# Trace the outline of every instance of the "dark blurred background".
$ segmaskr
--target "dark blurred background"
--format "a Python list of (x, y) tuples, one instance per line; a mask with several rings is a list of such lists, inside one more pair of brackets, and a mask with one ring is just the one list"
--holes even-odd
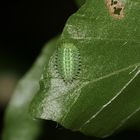
[[(62, 30), (68, 17), (78, 9), (78, 8), (74, 2), (74, 0), (41, 0), (37, 1), (25, 0), (9, 0), (5, 1), (1, 1), (0, 4), (0, 136), (3, 125), (3, 118), (6, 106), (13, 92), (15, 86), (17, 82), (27, 71), (31, 66), (34, 61), (40, 52), (43, 45), (52, 38), (59, 34)], [(57, 139), (66, 139), (70, 140), (72, 139), (91, 140), (96, 139), (89, 137), (85, 136), (80, 133), (74, 133), (61, 127), (60, 129), (56, 129), (56, 123), (52, 122), (45, 122), (44, 125), (45, 132), (49, 132), (46, 137), (46, 133), (42, 134), (40, 140), (50, 139), (52, 140)], [(125, 138), (138, 139), (139, 133), (130, 131), (132, 132), (125, 132), (119, 135), (108, 138), (109, 139), (118, 139)]]

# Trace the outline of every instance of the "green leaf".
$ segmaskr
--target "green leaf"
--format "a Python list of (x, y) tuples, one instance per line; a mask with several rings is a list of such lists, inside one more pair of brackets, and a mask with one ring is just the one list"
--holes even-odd
[[(85, 4), (73, 15), (68, 20), (57, 46), (65, 53), (60, 53), (57, 51), (53, 54), (48, 64), (47, 64), (41, 77), (40, 85), (40, 89), (32, 101), (30, 112), (34, 117), (39, 118), (56, 121), (65, 127), (75, 131), (80, 131), (87, 135), (101, 137), (105, 137), (121, 130), (124, 125), (129, 122), (130, 118), (140, 110), (140, 100), (139, 87), (140, 79), (139, 81), (140, 65), (140, 13), (139, 15), (140, 7), (140, 1), (136, 0), (131, 1), (129, 0), (117, 0), (117, 4), (111, 4), (112, 0), (102, 0), (104, 1), (94, 0), (91, 1), (87, 0)], [(73, 72), (73, 81), (69, 82), (64, 78), (69, 75)], [(79, 50), (80, 56), (73, 50), (71, 46), (75, 46)], [(74, 75), (77, 75), (77, 66), (80, 68), (78, 78)], [(58, 70), (58, 66), (61, 62), (62, 71), (60, 73), (60, 67)], [(80, 58), (81, 64), (81, 68), (78, 63)], [(64, 49), (72, 52), (68, 54)], [(60, 63), (56, 63), (59, 59)], [(136, 118), (140, 120), (140, 116)]]
[(37, 120), (33, 120), (29, 114), (28, 111), (29, 105), (32, 98), (39, 88), (39, 84), (38, 82), (40, 78), (43, 68), (46, 63), (48, 63), (50, 57), (56, 46), (56, 39), (55, 39), (51, 41), (51, 42), (44, 46), (44, 48), (42, 52), (35, 63), (31, 69), (19, 82), (16, 89), (15, 88), (15, 92), (10, 102), (6, 112), (5, 119), (5, 125), (3, 133), (3, 140), (17, 140), (18, 137), (18, 140), (35, 140), (39, 135), (42, 129), (42, 122)]

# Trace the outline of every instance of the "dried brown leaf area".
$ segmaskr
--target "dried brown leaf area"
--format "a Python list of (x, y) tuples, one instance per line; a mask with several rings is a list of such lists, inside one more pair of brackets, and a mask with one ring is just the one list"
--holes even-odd
[(110, 15), (114, 17), (115, 18), (120, 19), (124, 18), (124, 5), (121, 0), (105, 0), (107, 7), (109, 10)]

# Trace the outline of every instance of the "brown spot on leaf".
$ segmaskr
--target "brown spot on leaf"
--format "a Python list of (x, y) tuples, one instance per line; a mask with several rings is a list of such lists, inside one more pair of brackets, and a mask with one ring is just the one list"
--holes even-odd
[(115, 18), (120, 19), (124, 18), (124, 5), (121, 0), (105, 0), (107, 7), (109, 10), (110, 15), (114, 17)]

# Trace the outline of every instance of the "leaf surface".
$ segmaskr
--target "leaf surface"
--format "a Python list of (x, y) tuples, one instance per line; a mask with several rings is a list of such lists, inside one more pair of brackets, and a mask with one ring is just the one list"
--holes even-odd
[(31, 105), (31, 114), (36, 117), (39, 118), (56, 121), (67, 128), (76, 131), (80, 131), (87, 135), (101, 137), (105, 137), (121, 129), (124, 124), (137, 112), (139, 111), (140, 107), (139, 81), (140, 65), (140, 5), (140, 1), (136, 0), (118, 0), (119, 6), (124, 10), (120, 12), (116, 11), (112, 14), (111, 7), (107, 4), (112, 1), (106, 0), (93, 0), (91, 1), (87, 0), (85, 4), (73, 15), (68, 19), (63, 32), (57, 44), (58, 47), (62, 47), (64, 43), (69, 48), (69, 43), (73, 44), (79, 49), (81, 62), (80, 75), (70, 83), (65, 82), (60, 73), (57, 69), (57, 65), (55, 61), (56, 53), (53, 54), (49, 62), (46, 66), (42, 75), (42, 78), (40, 82), (40, 89), (34, 98)]

